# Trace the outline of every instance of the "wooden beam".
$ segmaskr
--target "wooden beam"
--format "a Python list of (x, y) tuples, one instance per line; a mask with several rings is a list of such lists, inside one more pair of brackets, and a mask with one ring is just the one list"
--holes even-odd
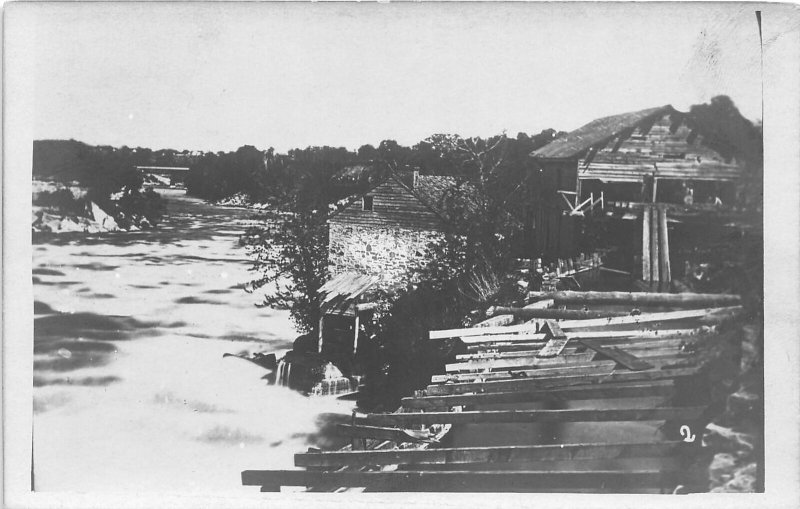
[(650, 281), (657, 284), (660, 280), (659, 271), (659, 252), (658, 219), (657, 209), (655, 207), (651, 207), (651, 212), (650, 216), (651, 220), (650, 237), (650, 255), (651, 259), (650, 263), (651, 273), (651, 277)]
[(579, 340), (580, 343), (595, 351), (612, 359), (631, 370), (636, 371), (651, 369), (653, 365), (636, 357), (635, 356), (616, 347), (607, 347), (601, 346), (599, 342), (590, 340)]
[(540, 358), (535, 355), (531, 356), (490, 359), (477, 359), (466, 362), (447, 364), (445, 368), (447, 373), (453, 373), (462, 371), (505, 370), (512, 368), (526, 368), (557, 367), (586, 364), (592, 361), (595, 352), (588, 352), (573, 354), (568, 354), (553, 358)]
[(467, 405), (483, 405), (531, 402), (554, 399), (567, 401), (571, 400), (614, 399), (648, 397), (660, 397), (669, 398), (675, 394), (674, 380), (659, 380), (646, 383), (603, 384), (550, 389), (541, 389), (521, 390), (513, 392), (495, 392), (431, 396), (406, 397), (402, 399), (403, 408), (436, 409)]
[(642, 210), (642, 280), (646, 282), (651, 282), (650, 249), (650, 235), (651, 237), (650, 228), (651, 221), (650, 219), (651, 211), (649, 207), (644, 207)]
[(441, 375), (434, 375), (430, 378), (432, 383), (465, 382), (479, 380), (494, 380), (518, 378), (529, 378), (533, 379), (559, 376), (601, 374), (611, 373), (617, 366), (616, 361), (596, 361), (578, 365), (547, 368), (521, 369), (509, 369), (502, 371), (475, 373), (456, 373)]
[(527, 309), (548, 309), (554, 307), (555, 301), (551, 299), (543, 299), (526, 305), (524, 308)]
[(343, 451), (302, 453), (294, 455), (295, 467), (320, 467), (406, 465), (424, 465), (435, 464), (439, 465), (478, 464), (583, 460), (611, 460), (632, 458), (668, 456), (674, 454), (683, 442), (679, 441), (667, 442), (629, 443), (608, 444), (602, 443), (514, 446), (419, 449), (399, 449), (376, 451)]
[(661, 281), (667, 283), (671, 282), (671, 273), (670, 254), (669, 247), (667, 217), (665, 208), (660, 207), (658, 211), (660, 250), (661, 256), (660, 260), (661, 266), (660, 271), (661, 277)]
[(333, 487), (342, 486), (364, 487), (372, 491), (438, 491), (443, 492), (456, 491), (479, 492), (557, 492), (581, 490), (612, 492), (628, 492), (641, 489), (645, 486), (656, 487), (662, 482), (662, 472), (658, 470), (624, 470), (532, 471), (370, 471), (365, 472), (351, 471), (324, 472), (301, 470), (246, 470), (242, 472), (242, 484), (246, 486), (256, 486), (279, 491), (281, 486)]
[(593, 311), (562, 309), (542, 309), (523, 307), (524, 308), (494, 306), (487, 310), (487, 316), (492, 316), (510, 314), (520, 319), (587, 319), (626, 316), (631, 313), (622, 311)]
[(485, 320), (474, 325), (474, 328), (481, 328), (503, 326), (509, 325), (514, 322), (515, 317), (510, 314), (508, 315), (499, 315), (488, 318)]
[(578, 291), (539, 292), (532, 291), (527, 293), (529, 298), (553, 300), (556, 304), (593, 304), (597, 303), (620, 304), (641, 304), (664, 305), (686, 307), (703, 307), (741, 304), (741, 296), (732, 294), (683, 293), (618, 292)]
[(597, 383), (627, 382), (671, 379), (697, 375), (698, 370), (695, 366), (688, 368), (661, 370), (613, 372), (608, 374), (596, 374), (544, 377), (540, 378), (520, 378), (516, 379), (481, 382), (472, 382), (435, 385), (428, 385), (426, 389), (428, 395), (462, 394), (472, 392), (500, 392), (564, 387)]
[(505, 335), (499, 334), (480, 336), (468, 336), (459, 338), (466, 344), (475, 344), (495, 342), (517, 342), (522, 341), (526, 342), (537, 341), (546, 342), (546, 334), (542, 333), (521, 333), (519, 334), (507, 334)]
[(657, 407), (651, 408), (579, 409), (553, 410), (488, 410), (453, 412), (431, 412), (368, 414), (360, 419), (373, 425), (400, 426), (444, 424), (507, 423), (582, 422), (633, 421), (691, 421), (697, 419), (705, 411), (705, 407)]
[(479, 336), (495, 334), (530, 333), (537, 332), (535, 326), (530, 324), (518, 324), (520, 325), (500, 326), (473, 328), (467, 328), (440, 330), (433, 330), (429, 332), (429, 339), (443, 339), (455, 337), (460, 337)]
[[(620, 338), (616, 337), (604, 338), (598, 338), (597, 342), (605, 346), (614, 346), (628, 350), (661, 349), (678, 347), (682, 343), (703, 341), (713, 334), (704, 334), (693, 336), (675, 336), (636, 338)], [(507, 348), (511, 345), (492, 345), (492, 351), (484, 351), (468, 354), (456, 354), (456, 359), (462, 362), (469, 361), (482, 361), (508, 359), (512, 359), (524, 357), (535, 357), (541, 349), (542, 343), (535, 343), (528, 347), (517, 350)], [(570, 344), (565, 351), (569, 354), (577, 354), (573, 350), (578, 347)]]
[[(562, 376), (594, 375), (611, 373), (620, 368), (618, 360), (595, 360), (584, 364), (565, 365), (553, 367), (517, 368), (500, 369), (492, 371), (451, 373), (442, 375), (433, 375), (430, 383), (445, 383), (518, 379), (536, 379), (549, 377)], [(682, 355), (677, 349), (667, 351), (665, 355), (647, 355), (648, 362), (652, 368), (662, 369), (676, 364), (681, 365), (696, 365), (698, 361), (693, 354)]]
[(550, 337), (550, 338), (543, 348), (538, 352), (537, 357), (544, 358), (551, 358), (560, 355), (566, 346), (569, 340), (556, 321), (550, 320), (546, 320), (545, 325), (546, 331)]
[(561, 322), (560, 327), (564, 330), (581, 328), (611, 326), (617, 325), (647, 323), (675, 320), (698, 318), (706, 317), (718, 313), (728, 313), (742, 310), (741, 306), (733, 306), (729, 307), (685, 310), (654, 313), (643, 313), (639, 315), (606, 318), (583, 320), (574, 320)]
[(336, 428), (339, 435), (351, 438), (369, 438), (383, 440), (389, 440), (397, 443), (408, 442), (433, 442), (428, 433), (418, 430), (409, 430), (391, 427), (384, 427), (364, 425), (336, 424)]

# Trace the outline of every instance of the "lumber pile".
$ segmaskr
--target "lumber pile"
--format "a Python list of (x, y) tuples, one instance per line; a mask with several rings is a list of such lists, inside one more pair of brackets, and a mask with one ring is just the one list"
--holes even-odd
[[(685, 428), (698, 438), (713, 415), (705, 367), (733, 337), (722, 326), (741, 314), (738, 296), (724, 295), (622, 294), (615, 292), (548, 292), (534, 295), (539, 300), (520, 309), (505, 309), (473, 328), (429, 331), (430, 341), (457, 337), (469, 347), (469, 353), (459, 355), (423, 389), (403, 399), (400, 411), (379, 413), (354, 413), (351, 425), (339, 425), (341, 433), (353, 439), (353, 444), (337, 452), (312, 450), (295, 455), (295, 466), (305, 470), (250, 470), (242, 473), (243, 485), (261, 486), (262, 491), (275, 491), (284, 486), (304, 486), (311, 490), (591, 492), (644, 493), (672, 492), (679, 484), (688, 484), (687, 477), (702, 448), (702, 440), (686, 440)], [(607, 423), (611, 426), (647, 423), (660, 426), (650, 441), (610, 439), (605, 434), (579, 442), (497, 445), (494, 439), (484, 446), (460, 447), (440, 446), (444, 437), (466, 426), (486, 430), (487, 438), (499, 426), (511, 423), (517, 426), (561, 425), (567, 423)], [(674, 305), (674, 310), (598, 317), (532, 316), (517, 310), (554, 311), (567, 302), (594, 306), (610, 303)]]

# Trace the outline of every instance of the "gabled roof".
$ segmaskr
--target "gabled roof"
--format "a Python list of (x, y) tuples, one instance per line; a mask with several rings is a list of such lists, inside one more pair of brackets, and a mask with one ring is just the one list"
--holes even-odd
[(666, 114), (678, 112), (670, 105), (621, 114), (597, 119), (534, 151), (529, 155), (538, 159), (577, 159), (583, 156), (591, 149), (604, 146), (617, 137), (627, 137), (637, 128), (641, 127), (646, 128)]

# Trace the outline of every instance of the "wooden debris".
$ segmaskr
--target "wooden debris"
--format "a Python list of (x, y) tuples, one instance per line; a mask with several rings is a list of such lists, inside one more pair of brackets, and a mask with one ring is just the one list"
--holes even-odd
[(353, 438), (368, 438), (384, 440), (390, 440), (397, 443), (408, 442), (434, 442), (428, 431), (412, 430), (363, 425), (337, 424), (337, 431), (340, 435)]
[(667, 456), (673, 453), (682, 442), (678, 441), (643, 443), (596, 443), (580, 444), (447, 448), (441, 448), (420, 450), (410, 449), (399, 449), (376, 451), (345, 451), (301, 453), (295, 455), (295, 465), (301, 467), (334, 467), (372, 465), (377, 466), (392, 465), (465, 464), (531, 462), (565, 461), (572, 460), (608, 460), (654, 456)]
[(563, 355), (557, 358), (541, 358), (536, 355), (532, 356), (492, 359), (479, 360), (478, 359), (467, 362), (448, 364), (446, 366), (446, 373), (453, 373), (461, 371), (506, 370), (510, 368), (522, 368), (551, 367), (577, 365), (585, 364), (591, 361), (595, 354), (594, 352), (588, 352), (584, 353)]
[(468, 328), (441, 330), (433, 330), (429, 332), (429, 339), (443, 339), (457, 337), (463, 338), (473, 336), (479, 336), (495, 334), (530, 333), (536, 333), (535, 327), (528, 324), (519, 324), (521, 325), (502, 326), (475, 328)]
[(400, 426), (444, 424), (497, 423), (588, 422), (617, 421), (654, 421), (677, 420), (691, 421), (698, 418), (704, 411), (706, 407), (657, 407), (651, 408), (578, 409), (556, 410), (497, 410), (450, 412), (431, 412), (376, 414), (369, 414), (359, 419), (371, 425)]
[(588, 340), (579, 340), (580, 343), (595, 351), (612, 359), (631, 370), (636, 371), (651, 369), (653, 365), (636, 357), (635, 356), (616, 347), (605, 347), (600, 345), (597, 341)]
[(538, 352), (537, 357), (542, 358), (549, 358), (559, 356), (566, 346), (569, 340), (567, 336), (556, 322), (552, 320), (546, 320), (545, 325), (546, 332), (550, 338), (545, 346)]
[(538, 378), (503, 380), (483, 382), (473, 382), (436, 385), (428, 385), (426, 389), (428, 395), (464, 394), (470, 392), (500, 392), (520, 390), (543, 389), (597, 383), (626, 382), (656, 380), (693, 376), (697, 374), (698, 369), (693, 367), (676, 369), (652, 370), (633, 372), (629, 371), (616, 373), (557, 376)]
[(583, 320), (573, 320), (560, 323), (560, 327), (565, 330), (572, 329), (594, 327), (601, 327), (619, 325), (644, 323), (697, 318), (704, 318), (718, 313), (727, 312), (741, 311), (741, 306), (704, 309), (699, 309), (675, 311), (655, 313), (645, 313), (638, 315), (618, 317)]
[(512, 392), (493, 392), (466, 394), (444, 395), (437, 396), (433, 395), (402, 398), (402, 405), (406, 408), (430, 409), (445, 408), (461, 405), (498, 404), (528, 402), (553, 399), (564, 400), (585, 400), (609, 398), (619, 399), (626, 398), (651, 397), (671, 397), (675, 391), (673, 380), (660, 380), (647, 383), (612, 383), (549, 389), (538, 389), (534, 388), (524, 389)]
[(503, 326), (513, 323), (515, 318), (511, 313), (506, 315), (496, 315), (474, 325), (474, 328), (481, 328)]
[(261, 486), (263, 491), (279, 491), (281, 486), (304, 486), (325, 487), (352, 486), (365, 487), (372, 491), (448, 491), (559, 492), (586, 489), (596, 492), (629, 492), (649, 487), (658, 487), (663, 475), (660, 470), (635, 470), (626, 469), (613, 471), (603, 470), (553, 471), (426, 471), (422, 470), (408, 471), (371, 471), (367, 472), (339, 471), (325, 472), (302, 470), (246, 470), (242, 472), (242, 484), (246, 486)]
[(547, 299), (559, 304), (596, 304), (600, 303), (615, 304), (641, 304), (664, 305), (686, 307), (701, 307), (731, 305), (737, 305), (741, 303), (741, 296), (732, 294), (673, 293), (624, 292), (566, 291), (556, 292), (529, 292), (528, 296), (532, 299)]
[(544, 309), (524, 307), (522, 308), (495, 306), (487, 309), (487, 316), (505, 315), (510, 314), (519, 319), (585, 319), (598, 318), (617, 317), (629, 315), (629, 312), (613, 311), (593, 311), (558, 309)]

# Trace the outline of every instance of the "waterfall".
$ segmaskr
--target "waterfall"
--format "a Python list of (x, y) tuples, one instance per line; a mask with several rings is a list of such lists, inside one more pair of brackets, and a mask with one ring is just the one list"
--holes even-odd
[(285, 377), (285, 371), (286, 363), (283, 359), (278, 363), (277, 370), (277, 376), (275, 381), (275, 385), (285, 385), (284, 381)]

